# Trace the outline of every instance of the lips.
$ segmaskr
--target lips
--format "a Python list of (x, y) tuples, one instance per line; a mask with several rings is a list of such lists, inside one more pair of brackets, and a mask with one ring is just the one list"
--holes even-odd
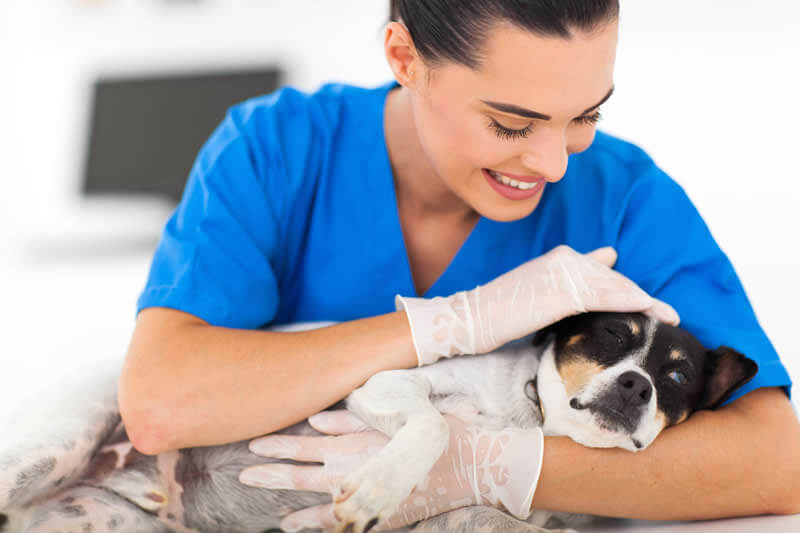
[(489, 184), (497, 193), (506, 198), (512, 200), (524, 200), (539, 195), (547, 182), (543, 179), (522, 176), (522, 180), (513, 179), (508, 175), (484, 168), (482, 172)]
[(544, 181), (544, 177), (530, 176), (526, 176), (513, 174), (506, 172), (502, 172), (492, 169), (487, 169), (489, 172), (512, 179), (518, 181), (529, 183), (535, 183), (540, 181)]
[(630, 434), (634, 433), (636, 429), (636, 423), (627, 415), (615, 409), (605, 406), (597, 404), (591, 404), (587, 406), (591, 412), (615, 428), (622, 428)]

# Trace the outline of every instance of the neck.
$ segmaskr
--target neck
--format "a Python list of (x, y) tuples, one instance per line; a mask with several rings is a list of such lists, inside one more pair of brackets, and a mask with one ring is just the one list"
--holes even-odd
[(384, 129), (387, 148), (394, 177), (398, 207), (403, 210), (412, 212), (418, 217), (441, 216), (467, 221), (474, 220), (478, 214), (459, 197), (455, 195), (432, 165), (420, 142), (414, 118), (411, 91), (403, 86), (389, 92), (386, 102), (384, 121)]

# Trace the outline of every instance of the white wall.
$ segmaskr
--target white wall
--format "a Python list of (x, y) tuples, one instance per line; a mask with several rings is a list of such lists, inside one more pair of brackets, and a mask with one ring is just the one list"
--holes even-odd
[(624, 15), (616, 80), (618, 91), (606, 109), (606, 129), (641, 144), (689, 192), (723, 249), (733, 261), (762, 324), (795, 380), (800, 377), (800, 342), (796, 337), (797, 303), (800, 299), (800, 212), (796, 206), (800, 190), (800, 172), (796, 163), (797, 144), (800, 139), (800, 109), (795, 102), (800, 90), (800, 3), (792, 0), (672, 0), (665, 2), (623, 0)]
[[(165, 6), (153, 0), (80, 1), (52, 0), (8, 0), (0, 5), (0, 158), (2, 164), (0, 206), (0, 273), (3, 301), (0, 360), (5, 368), (0, 405), (9, 405), (20, 392), (68, 373), (86, 371), (94, 361), (123, 356), (132, 327), (135, 298), (143, 283), (150, 251), (166, 212), (158, 202), (79, 206), (77, 192), (90, 83), (95, 74), (178, 70), (282, 61), (291, 83), (308, 90), (329, 79), (373, 86), (389, 77), (382, 58), (380, 31), (387, 12), (385, 0), (265, 0), (207, 1), (198, 5)], [(800, 86), (796, 64), (800, 58), (800, 4), (794, 0), (623, 0), (623, 21), (614, 98), (605, 107), (603, 129), (640, 143), (690, 194), (718, 240), (734, 262), (763, 325), (794, 377), (800, 376), (800, 343), (793, 334), (800, 295), (796, 279), (800, 270), (800, 215), (796, 207), (800, 178), (795, 159), (800, 113), (797, 102)]]

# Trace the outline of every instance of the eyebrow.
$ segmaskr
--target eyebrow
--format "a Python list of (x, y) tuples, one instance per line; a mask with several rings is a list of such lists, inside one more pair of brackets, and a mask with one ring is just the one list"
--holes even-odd
[[(517, 115), (528, 118), (546, 120), (552, 120), (551, 116), (521, 107), (516, 105), (483, 100), (480, 101), (498, 111)], [(583, 111), (580, 115), (584, 115), (598, 108), (610, 98), (614, 91), (614, 87), (612, 86), (608, 93), (603, 97), (601, 101)]]

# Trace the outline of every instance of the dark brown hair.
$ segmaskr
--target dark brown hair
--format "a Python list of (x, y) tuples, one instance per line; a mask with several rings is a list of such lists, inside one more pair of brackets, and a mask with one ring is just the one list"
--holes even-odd
[(475, 69), (481, 66), (481, 51), (490, 30), (498, 22), (505, 22), (539, 35), (569, 39), (574, 29), (590, 31), (619, 17), (619, 0), (390, 0), (390, 16), (392, 21), (402, 21), (408, 28), (417, 50), (425, 61), (432, 66), (438, 63), (452, 61)]

